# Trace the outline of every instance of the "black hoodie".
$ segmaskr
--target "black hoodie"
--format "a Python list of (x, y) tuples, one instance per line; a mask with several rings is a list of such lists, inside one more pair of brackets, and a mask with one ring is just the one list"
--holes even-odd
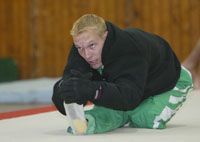
[[(170, 46), (165, 40), (158, 36), (154, 34), (145, 32), (139, 29), (132, 28), (123, 30), (117, 27), (110, 22), (106, 22), (108, 33), (102, 52), (102, 62), (104, 66), (103, 74), (101, 75), (95, 70), (90, 68), (89, 64), (80, 56), (76, 48), (73, 45), (68, 59), (68, 62), (65, 68), (63, 76), (70, 76), (70, 70), (73, 69), (78, 70), (83, 73), (93, 71), (93, 81), (101, 81), (102, 91), (102, 96), (93, 102), (93, 103), (97, 105), (106, 107), (118, 110), (124, 110), (124, 111), (133, 109), (139, 105), (144, 99), (150, 96), (158, 95), (163, 92), (168, 91), (174, 87), (180, 75), (181, 66), (176, 56), (172, 50)], [(56, 87), (54, 87), (54, 92), (56, 92)]]

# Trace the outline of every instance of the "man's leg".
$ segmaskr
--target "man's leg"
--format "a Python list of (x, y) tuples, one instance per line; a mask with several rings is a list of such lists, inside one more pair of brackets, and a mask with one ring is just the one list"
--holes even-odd
[(186, 96), (191, 89), (192, 87), (192, 78), (189, 72), (183, 67), (182, 66), (181, 74), (179, 79), (176, 85), (172, 90), (168, 91), (156, 96), (151, 97), (145, 100), (135, 109), (127, 112), (130, 118), (130, 126), (132, 127), (143, 128), (147, 128), (162, 129), (166, 127), (166, 123), (174, 116), (177, 111), (182, 105), (186, 98)]
[(195, 89), (200, 89), (200, 39), (199, 39), (195, 46), (190, 54), (185, 60), (183, 63), (183, 67), (184, 65), (192, 74), (194, 86)]
[(85, 111), (85, 115), (88, 122), (87, 127), (88, 127), (87, 130), (86, 134), (87, 134), (101, 133), (111, 131), (120, 127), (123, 127), (128, 121), (128, 117), (126, 113), (122, 111), (112, 110), (114, 109), (109, 109), (104, 107), (96, 106), (94, 104), (94, 108), (90, 110)]

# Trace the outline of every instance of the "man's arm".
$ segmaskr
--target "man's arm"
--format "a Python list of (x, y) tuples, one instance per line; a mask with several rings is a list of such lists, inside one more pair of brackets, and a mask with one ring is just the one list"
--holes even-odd
[[(112, 81), (92, 81), (87, 79), (77, 78), (72, 78), (64, 82), (63, 85), (66, 88), (61, 92), (61, 96), (63, 100), (68, 103), (77, 102), (75, 103), (83, 104), (88, 100), (92, 102), (97, 105), (118, 110), (130, 110), (134, 108), (140, 103), (143, 98), (144, 88), (147, 76), (147, 63), (143, 60), (138, 61), (140, 60), (135, 59), (135, 61), (128, 62), (123, 62), (123, 64), (118, 64), (119, 62), (112, 66), (114, 69), (116, 64), (118, 67), (119, 71), (112, 72)], [(133, 62), (135, 62), (134, 65), (130, 66)], [(122, 61), (122, 59), (119, 60)], [(116, 73), (119, 72), (121, 73)]]
[(60, 94), (60, 90), (62, 90), (64, 86), (62, 85), (63, 81), (67, 80), (68, 79), (74, 75), (71, 72), (72, 69), (82, 72), (87, 72), (89, 71), (89, 67), (87, 63), (82, 59), (78, 53), (77, 49), (73, 46), (72, 46), (68, 59), (67, 65), (65, 67), (63, 76), (60, 80), (56, 82), (53, 89), (53, 93), (52, 100), (59, 112), (63, 114), (64, 115), (66, 115), (65, 110), (63, 104), (63, 99), (62, 99)]

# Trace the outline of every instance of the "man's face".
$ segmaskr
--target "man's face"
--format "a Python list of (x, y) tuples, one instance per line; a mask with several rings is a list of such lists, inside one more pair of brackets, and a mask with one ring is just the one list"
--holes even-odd
[(104, 34), (103, 37), (100, 37), (94, 29), (89, 29), (73, 37), (73, 39), (75, 46), (78, 50), (79, 54), (88, 62), (93, 69), (98, 69), (101, 65), (102, 67), (102, 62), (101, 57), (102, 51), (107, 34), (107, 30)]

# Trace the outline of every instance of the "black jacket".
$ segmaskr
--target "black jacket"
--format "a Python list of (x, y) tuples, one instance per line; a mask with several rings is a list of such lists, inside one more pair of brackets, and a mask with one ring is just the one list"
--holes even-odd
[[(100, 98), (92, 102), (97, 105), (103, 106), (114, 109), (121, 110), (129, 110), (133, 109), (139, 105), (144, 99), (161, 93), (169, 90), (173, 88), (179, 78), (181, 66), (179, 61), (167, 42), (159, 36), (139, 30), (134, 28), (122, 30), (119, 28), (108, 22), (106, 22), (108, 33), (108, 35), (103, 48), (102, 55), (102, 62), (104, 66), (103, 74), (101, 75), (95, 70), (90, 68), (89, 64), (79, 55), (77, 50), (73, 45), (68, 59), (68, 63), (65, 68), (63, 76), (70, 76), (70, 70), (73, 69), (79, 70), (80, 72), (85, 73), (91, 71), (93, 72), (93, 81), (102, 81), (101, 85), (102, 87), (103, 93)], [(53, 98), (54, 104), (57, 101), (54, 94)], [(54, 93), (56, 92), (56, 84), (54, 87)]]

